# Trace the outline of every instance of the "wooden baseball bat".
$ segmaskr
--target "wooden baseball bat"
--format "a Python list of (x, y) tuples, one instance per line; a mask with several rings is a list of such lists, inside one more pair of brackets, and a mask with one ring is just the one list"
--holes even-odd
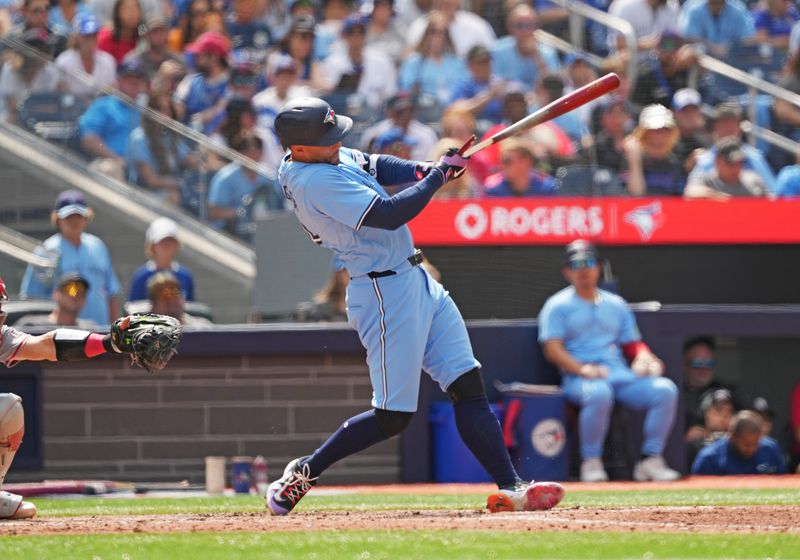
[(620, 78), (614, 73), (610, 73), (574, 91), (557, 99), (524, 118), (512, 124), (488, 138), (470, 147), (463, 152), (464, 157), (468, 157), (485, 148), (501, 141), (522, 131), (556, 118), (616, 89), (620, 84)]

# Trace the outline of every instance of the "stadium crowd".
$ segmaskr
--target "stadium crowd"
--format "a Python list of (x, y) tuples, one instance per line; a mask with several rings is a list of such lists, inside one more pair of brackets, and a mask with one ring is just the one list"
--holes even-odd
[[(282, 208), (282, 198), (272, 176), (283, 154), (272, 124), (281, 105), (298, 96), (321, 95), (339, 112), (355, 118), (356, 127), (346, 144), (369, 151), (428, 160), (472, 135), (485, 136), (610, 70), (624, 79), (619, 91), (525, 133), (516, 141), (476, 154), (467, 175), (438, 194), (442, 197), (551, 196), (583, 177), (569, 172), (582, 165), (608, 170), (600, 193), (723, 199), (733, 196), (783, 197), (800, 193), (800, 172), (793, 155), (762, 141), (747, 144), (740, 127), (748, 99), (710, 73), (701, 72), (695, 90), (686, 87), (700, 55), (708, 54), (735, 65), (751, 59), (754, 73), (772, 65), (776, 76), (764, 76), (792, 92), (799, 92), (800, 13), (790, 0), (686, 0), (592, 0), (589, 4), (631, 23), (636, 35), (638, 77), (632, 85), (626, 76), (630, 56), (623, 37), (590, 21), (585, 24), (586, 50), (562, 53), (537, 39), (537, 28), (568, 39), (567, 11), (548, 1), (503, 0), (472, 2), (470, 11), (457, 0), (101, 0), (6, 0), (0, 7), (0, 30), (4, 47), (0, 87), (4, 120), (35, 128), (36, 121), (77, 119), (76, 133), (65, 143), (91, 160), (91, 168), (133, 183), (208, 220), (211, 225), (248, 240), (254, 215)], [(216, 142), (262, 163), (268, 172), (261, 175), (190, 142), (164, 123), (143, 115), (143, 106), (191, 127)], [(800, 139), (800, 106), (759, 94), (755, 122), (790, 139)], [(123, 97), (108, 95), (115, 88)]]

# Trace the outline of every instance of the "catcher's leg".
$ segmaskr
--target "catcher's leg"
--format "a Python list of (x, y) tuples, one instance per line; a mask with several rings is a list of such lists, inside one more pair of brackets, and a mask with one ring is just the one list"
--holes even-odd
[[(10, 393), (0, 393), (0, 488), (9, 469), (17, 450), (21, 444), (24, 433), (24, 414), (20, 397)], [(21, 496), (0, 491), (0, 519), (18, 519), (34, 517), (37, 508), (31, 503), (23, 502)]]

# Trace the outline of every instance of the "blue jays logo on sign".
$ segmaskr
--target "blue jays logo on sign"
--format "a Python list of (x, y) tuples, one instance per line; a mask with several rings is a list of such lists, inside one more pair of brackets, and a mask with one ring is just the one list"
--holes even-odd
[(335, 113), (333, 109), (329, 108), (323, 121), (324, 124), (335, 124)]

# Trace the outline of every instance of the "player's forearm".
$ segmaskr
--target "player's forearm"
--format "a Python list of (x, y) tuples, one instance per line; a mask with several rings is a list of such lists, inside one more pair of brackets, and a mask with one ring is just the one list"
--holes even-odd
[[(399, 185), (419, 181), (425, 174), (418, 174), (420, 162), (406, 160), (390, 155), (371, 155), (370, 158), (375, 158), (374, 162), (370, 161), (370, 167), (374, 167), (376, 180), (382, 185), (387, 186)], [(429, 166), (433, 164), (428, 163)]]
[(110, 335), (104, 335), (76, 329), (57, 329), (41, 335), (32, 337), (26, 341), (15, 357), (16, 360), (45, 361), (71, 361), (84, 360), (108, 352), (116, 352), (110, 340)]
[(437, 168), (433, 168), (427, 176), (416, 184), (388, 198), (379, 198), (372, 207), (364, 219), (363, 226), (389, 230), (395, 230), (408, 222), (418, 215), (424, 208), (438, 189), (444, 184), (444, 172)]
[(564, 372), (578, 374), (580, 371), (582, 364), (571, 356), (563, 346), (563, 342), (552, 340), (544, 343), (544, 355), (551, 363)]

